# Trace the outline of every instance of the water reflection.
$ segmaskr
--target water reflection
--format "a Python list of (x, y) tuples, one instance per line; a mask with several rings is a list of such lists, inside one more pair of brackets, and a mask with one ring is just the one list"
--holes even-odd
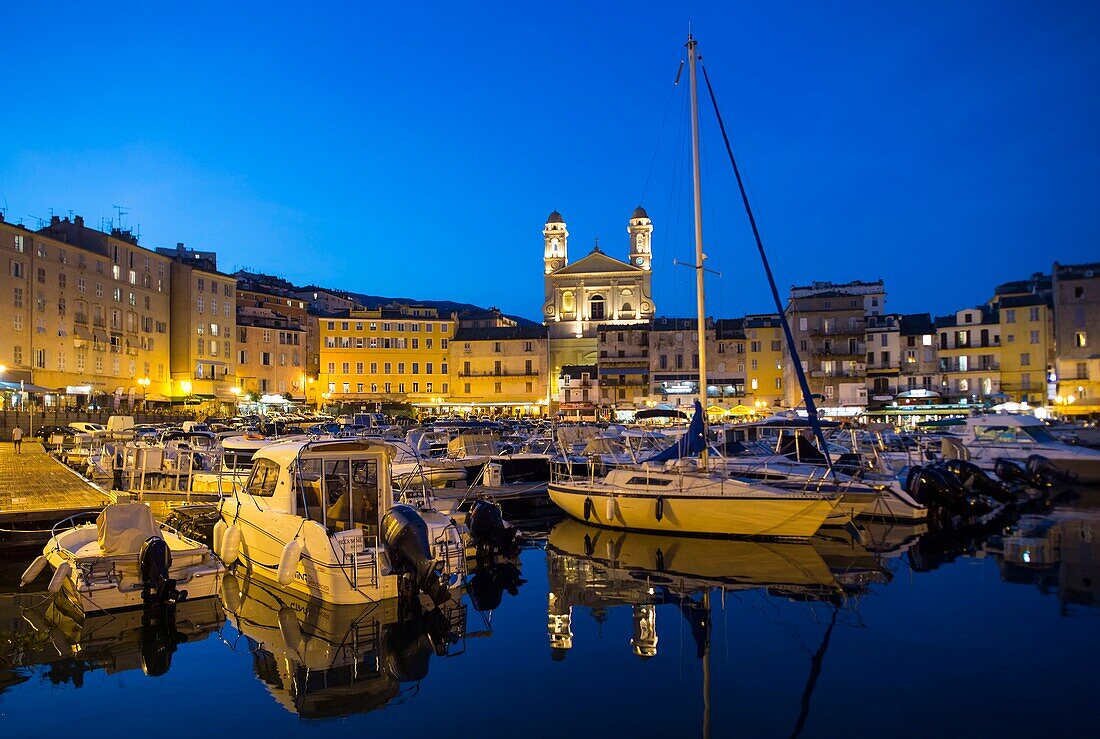
[[(432, 657), (454, 656), (464, 651), (467, 615), (466, 603), (452, 600), (435, 609), (423, 609), (417, 599), (394, 598), (367, 605), (334, 605), (303, 599), (260, 582), (230, 575), (224, 580), (223, 601), (231, 621), (252, 652), (254, 672), (282, 707), (306, 719), (338, 717), (380, 709), (426, 678)], [(477, 594), (492, 607), (500, 604), (502, 590), (518, 583), (503, 576), (492, 582), (482, 580)]]
[(1063, 615), (1073, 615), (1072, 606), (1096, 607), (1100, 602), (1100, 555), (1093, 546), (1100, 532), (1100, 511), (1083, 509), (1063, 509), (1044, 516), (1029, 515), (1021, 517), (1003, 536), (991, 537), (984, 547), (985, 552), (998, 557), (1002, 578), (1006, 582), (1035, 585), (1043, 594), (1057, 593)]
[(0, 641), (6, 648), (0, 652), (0, 692), (27, 680), (38, 669), (48, 683), (82, 686), (88, 673), (99, 670), (112, 674), (138, 670), (150, 677), (158, 677), (168, 672), (177, 649), (183, 644), (201, 641), (219, 628), (225, 619), (217, 599), (183, 601), (174, 608), (142, 609), (84, 616), (61, 596), (54, 597), (46, 593), (0, 595)]

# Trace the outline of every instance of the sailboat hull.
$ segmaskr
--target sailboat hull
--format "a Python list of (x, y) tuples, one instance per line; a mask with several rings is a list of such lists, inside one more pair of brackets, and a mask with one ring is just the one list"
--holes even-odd
[(574, 518), (591, 524), (620, 529), (688, 534), (755, 537), (785, 537), (804, 538), (812, 536), (822, 525), (838, 503), (838, 499), (808, 496), (780, 495), (769, 497), (754, 495), (690, 496), (668, 491), (663, 494), (623, 492), (609, 486), (595, 483), (551, 483), (547, 489), (553, 502)]

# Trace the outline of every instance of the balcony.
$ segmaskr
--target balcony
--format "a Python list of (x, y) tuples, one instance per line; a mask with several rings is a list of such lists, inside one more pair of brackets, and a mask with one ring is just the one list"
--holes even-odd
[(92, 325), (97, 328), (106, 328), (106, 320), (103, 318), (93, 318)]
[(540, 374), (538, 370), (503, 370), (473, 371), (467, 372), (463, 371), (458, 373), (458, 377), (536, 377)]
[(836, 357), (865, 357), (866, 351), (866, 342), (856, 342), (854, 346), (846, 342), (831, 344), (827, 349), (823, 344), (813, 344), (811, 353), (815, 356)]
[(85, 327), (88, 323), (88, 315), (83, 313), (75, 313), (74, 316), (74, 321), (76, 324), (85, 325)]

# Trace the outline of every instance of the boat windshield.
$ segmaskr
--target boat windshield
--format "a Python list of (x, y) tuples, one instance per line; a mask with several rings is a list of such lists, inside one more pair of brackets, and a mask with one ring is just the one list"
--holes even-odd
[(378, 461), (374, 459), (338, 457), (334, 458), (309, 458), (300, 460), (297, 474), (296, 489), (300, 515), (322, 524), (332, 532), (362, 528), (366, 536), (377, 536), (379, 525), (379, 496)]
[(1038, 443), (1055, 443), (1057, 441), (1045, 426), (1024, 426), (1019, 430)]

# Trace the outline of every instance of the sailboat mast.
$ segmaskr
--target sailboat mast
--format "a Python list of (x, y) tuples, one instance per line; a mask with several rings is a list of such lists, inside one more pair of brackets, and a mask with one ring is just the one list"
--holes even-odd
[(689, 54), (689, 72), (691, 107), (691, 120), (694, 198), (695, 262), (697, 297), (697, 317), (699, 400), (703, 415), (704, 427), (704, 443), (700, 458), (701, 469), (706, 470), (708, 465), (708, 453), (706, 411), (708, 403), (706, 365), (706, 322), (704, 288), (704, 263), (702, 223), (699, 132), (696, 69), (696, 42), (689, 33), (686, 46)]

